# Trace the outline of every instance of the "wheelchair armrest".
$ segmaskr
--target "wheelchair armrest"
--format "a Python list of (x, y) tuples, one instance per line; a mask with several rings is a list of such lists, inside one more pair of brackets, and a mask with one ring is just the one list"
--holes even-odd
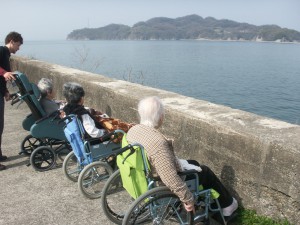
[[(52, 118), (53, 120), (57, 118), (60, 113), (59, 110), (57, 110), (53, 112), (52, 113), (36, 121), (36, 125), (37, 124), (47, 119)], [(59, 125), (59, 122), (58, 123)]]
[(180, 172), (176, 173), (180, 176), (185, 176), (193, 174), (197, 174), (198, 172), (199, 171), (193, 169), (191, 170), (187, 170)]
[[(176, 173), (180, 176), (194, 175), (193, 174), (195, 175), (199, 172), (196, 170), (184, 170), (186, 171), (178, 172)], [(153, 181), (161, 181), (161, 179), (158, 175), (158, 177), (152, 177)]]
[(130, 149), (131, 150), (129, 154), (127, 155), (123, 161), (123, 163), (126, 159), (127, 158), (135, 152), (134, 145), (129, 144), (129, 145), (126, 146), (122, 148), (115, 150), (114, 153), (116, 155), (121, 154), (126, 151)]
[(107, 134), (106, 134), (101, 137), (100, 138), (102, 142), (108, 141), (112, 141), (117, 140), (119, 136), (117, 135), (123, 135), (126, 133), (122, 130), (115, 130), (111, 132)]
[(114, 130), (113, 132), (111, 132), (102, 136), (101, 138), (100, 136), (100, 139), (102, 142), (110, 140), (110, 138), (115, 134)]
[(66, 116), (58, 121), (57, 124), (61, 124), (61, 123), (66, 121), (67, 120), (72, 120), (72, 116), (68, 115), (70, 116)]
[(38, 124), (45, 120), (49, 118), (50, 117), (47, 116), (43, 117), (35, 122), (37, 124)]
[(89, 138), (85, 140), (91, 145), (94, 145), (99, 144), (104, 142), (100, 139), (102, 138), (96, 137), (98, 138)]

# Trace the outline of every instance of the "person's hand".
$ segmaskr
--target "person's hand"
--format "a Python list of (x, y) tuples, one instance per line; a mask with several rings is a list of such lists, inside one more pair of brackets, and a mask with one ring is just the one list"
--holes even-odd
[(200, 172), (202, 171), (201, 167), (191, 164), (189, 164), (187, 160), (182, 159), (178, 159), (179, 164), (181, 165), (182, 169), (187, 170), (198, 170), (196, 171)]
[(183, 204), (184, 206), (186, 211), (191, 212), (189, 211), (193, 211), (195, 214), (195, 210), (194, 203), (185, 203)]
[(61, 110), (65, 107), (66, 103), (65, 101), (61, 100), (54, 100), (54, 102), (58, 105), (60, 110)]
[(11, 100), (10, 93), (8, 92), (6, 92), (4, 97), (5, 97), (6, 102), (7, 101)]
[(15, 77), (14, 77), (12, 72), (7, 72), (3, 75), (6, 81), (11, 80), (15, 80)]
[(174, 139), (168, 138), (167, 141), (169, 145), (169, 146), (173, 148), (174, 146)]
[(60, 112), (60, 118), (62, 119), (66, 117), (66, 115), (64, 111), (63, 110), (59, 110)]

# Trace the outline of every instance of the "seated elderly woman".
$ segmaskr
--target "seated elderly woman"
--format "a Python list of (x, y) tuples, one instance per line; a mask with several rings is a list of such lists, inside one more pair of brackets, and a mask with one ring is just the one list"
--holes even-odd
[(177, 195), (184, 204), (186, 210), (190, 211), (194, 210), (194, 200), (192, 194), (185, 183), (176, 173), (185, 169), (195, 168), (198, 169), (199, 180), (205, 189), (213, 188), (215, 190), (220, 194), (219, 201), (225, 217), (229, 217), (238, 207), (237, 201), (233, 198), (214, 173), (206, 165), (201, 165), (194, 160), (180, 160), (175, 156), (171, 142), (162, 134), (157, 129), (162, 125), (164, 117), (164, 107), (161, 101), (158, 97), (149, 97), (140, 101), (138, 107), (138, 111), (140, 118), (140, 123), (132, 127), (127, 134), (127, 139), (129, 143), (140, 143), (145, 149), (151, 168), (153, 175), (158, 175), (166, 186), (170, 188), (171, 191)]
[(39, 101), (40, 101), (41, 105), (46, 113), (48, 115), (55, 111), (57, 111), (60, 107), (60, 101), (54, 101), (55, 93), (53, 89), (53, 84), (51, 80), (47, 78), (42, 78), (38, 83), (37, 85), (41, 93), (41, 97)]
[(84, 106), (84, 100), (85, 92), (83, 88), (80, 84), (72, 82), (70, 82), (63, 85), (63, 94), (67, 102), (66, 106), (63, 109), (66, 115), (74, 114), (78, 116), (78, 117), (81, 121), (88, 137), (94, 137), (92, 138), (104, 136), (103, 135), (105, 134), (105, 130), (101, 125), (94, 117)]

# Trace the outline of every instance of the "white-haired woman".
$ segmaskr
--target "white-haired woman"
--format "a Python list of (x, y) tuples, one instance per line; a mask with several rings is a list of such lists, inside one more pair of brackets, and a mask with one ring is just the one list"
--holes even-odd
[(55, 95), (55, 93), (53, 89), (53, 81), (47, 78), (42, 78), (38, 83), (37, 85), (39, 89), (41, 94), (40, 103), (47, 115), (51, 114), (52, 113), (60, 108), (60, 103), (62, 102), (56, 101), (58, 102), (54, 101)]
[(164, 118), (164, 107), (161, 101), (158, 97), (149, 97), (139, 101), (138, 110), (140, 117), (140, 124), (133, 126), (128, 132), (127, 137), (128, 143), (140, 143), (145, 148), (153, 176), (159, 176), (164, 184), (174, 193), (178, 196), (185, 206), (186, 210), (190, 211), (194, 210), (194, 201), (192, 193), (189, 190), (185, 183), (176, 173), (185, 169), (194, 168), (198, 169), (198, 173), (201, 184), (205, 189), (212, 188), (220, 194), (219, 201), (223, 210), (224, 216), (229, 217), (238, 207), (237, 201), (232, 197), (217, 177), (207, 166), (203, 165), (200, 166), (198, 162), (194, 160), (180, 160), (175, 156), (171, 142), (162, 134), (157, 129), (162, 125)]
[(84, 100), (85, 92), (83, 88), (80, 84), (73, 82), (69, 82), (63, 85), (63, 94), (66, 99), (67, 103), (67, 104), (63, 109), (66, 115), (73, 114), (77, 115), (78, 117), (81, 121), (88, 137), (100, 137), (104, 135), (106, 131), (90, 112), (90, 111), (85, 108), (83, 104), (84, 104)]

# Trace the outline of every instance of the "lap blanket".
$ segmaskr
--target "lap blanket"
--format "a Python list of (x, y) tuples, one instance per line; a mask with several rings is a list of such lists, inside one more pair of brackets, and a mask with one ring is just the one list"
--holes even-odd
[[(101, 116), (103, 115), (94, 115), (94, 116), (96, 119), (108, 133), (112, 132), (116, 130), (123, 130), (126, 134), (130, 128), (136, 124), (124, 122), (119, 119), (111, 118), (106, 118)], [(116, 143), (120, 143), (122, 139), (122, 135), (120, 135), (113, 141)]]

